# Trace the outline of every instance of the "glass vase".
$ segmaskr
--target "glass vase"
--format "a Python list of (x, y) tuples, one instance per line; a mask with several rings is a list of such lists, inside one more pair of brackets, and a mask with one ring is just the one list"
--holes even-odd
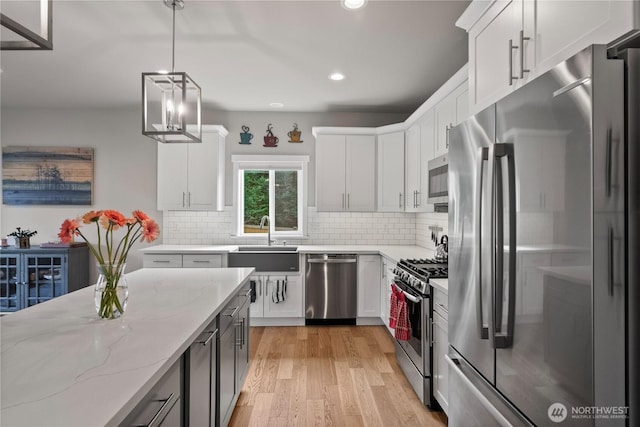
[(97, 313), (100, 318), (111, 319), (116, 319), (123, 315), (126, 309), (128, 298), (128, 284), (124, 272), (126, 264), (98, 264), (98, 272), (99, 274), (94, 293), (95, 306)]

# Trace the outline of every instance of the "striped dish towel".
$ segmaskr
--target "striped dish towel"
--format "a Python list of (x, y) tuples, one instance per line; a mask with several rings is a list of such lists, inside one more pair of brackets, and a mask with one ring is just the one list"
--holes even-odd
[(398, 294), (399, 290), (396, 288), (395, 284), (391, 284), (391, 292), (392, 290), (390, 301), (389, 328), (395, 329), (397, 324), (398, 316)]
[(408, 341), (410, 338), (410, 325), (408, 319), (407, 305), (405, 297), (403, 293), (398, 294), (398, 318), (396, 326), (394, 335), (397, 340), (402, 341)]

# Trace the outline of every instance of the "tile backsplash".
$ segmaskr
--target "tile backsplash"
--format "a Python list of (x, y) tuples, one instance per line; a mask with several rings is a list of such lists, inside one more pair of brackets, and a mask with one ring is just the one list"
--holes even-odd
[[(307, 237), (299, 240), (292, 238), (284, 239), (293, 244), (356, 244), (411, 245), (418, 244), (425, 247), (430, 241), (426, 234), (419, 239), (425, 243), (417, 243), (417, 225), (416, 214), (396, 213), (336, 212), (318, 212), (313, 208), (308, 208)], [(247, 244), (265, 244), (265, 236), (257, 238), (238, 237), (234, 235), (234, 208), (226, 205), (224, 212), (196, 211), (164, 211), (163, 218), (162, 240), (164, 244), (204, 244), (208, 245)]]
[(418, 213), (416, 216), (416, 240), (415, 244), (430, 249), (435, 250), (435, 244), (431, 239), (432, 231), (427, 227), (432, 226), (439, 226), (444, 230), (438, 231), (438, 243), (443, 234), (448, 234), (448, 213)]

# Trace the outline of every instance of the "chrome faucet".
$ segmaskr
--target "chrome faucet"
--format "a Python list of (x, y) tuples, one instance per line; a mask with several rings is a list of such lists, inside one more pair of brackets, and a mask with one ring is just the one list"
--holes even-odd
[(268, 238), (267, 242), (268, 246), (271, 246), (272, 241), (270, 235), (270, 217), (267, 215), (266, 215), (262, 217), (260, 223), (260, 228), (261, 230), (264, 226), (266, 222), (267, 226), (267, 232)]

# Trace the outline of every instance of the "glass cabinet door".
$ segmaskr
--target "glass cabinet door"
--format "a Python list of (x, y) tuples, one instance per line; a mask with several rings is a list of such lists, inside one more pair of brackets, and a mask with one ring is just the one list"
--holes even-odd
[(48, 300), (66, 293), (66, 284), (64, 280), (66, 276), (66, 255), (53, 256), (43, 255), (29, 255), (25, 257), (26, 267), (24, 306), (29, 307)]
[(18, 255), (8, 255), (0, 258), (0, 312), (11, 312), (19, 310), (21, 308), (20, 299), (20, 278), (18, 277)]

